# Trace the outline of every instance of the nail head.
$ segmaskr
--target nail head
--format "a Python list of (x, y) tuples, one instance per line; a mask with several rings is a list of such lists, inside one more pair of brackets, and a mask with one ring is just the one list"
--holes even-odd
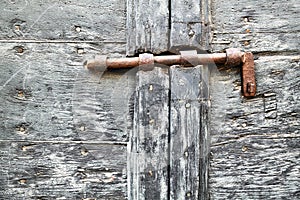
[(81, 27), (79, 26), (75, 26), (75, 31), (77, 32), (81, 32)]
[(77, 53), (79, 54), (83, 54), (84, 53), (84, 49), (82, 48), (77, 48)]

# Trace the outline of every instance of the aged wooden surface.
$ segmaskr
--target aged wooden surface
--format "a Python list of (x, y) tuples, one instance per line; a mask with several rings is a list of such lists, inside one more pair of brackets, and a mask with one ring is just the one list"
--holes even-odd
[(177, 53), (180, 49), (188, 48), (205, 50), (209, 50), (209, 41), (210, 9), (210, 3), (206, 0), (189, 0), (183, 1), (171, 0), (170, 3), (171, 12), (170, 27), (170, 47), (169, 51)]
[(127, 31), (128, 29), (127, 38), (127, 55), (133, 55), (137, 53), (147, 52), (151, 52), (157, 54), (168, 50), (169, 42), (169, 0), (127, 0)]
[(126, 0), (112, 0), (108, 1), (104, 0), (97, 1), (91, 0), (34, 0), (14, 1), (6, 0), (1, 2), (1, 13), (0, 11), (1, 27), (0, 29), (1, 33), (0, 39), (5, 39), (9, 40), (14, 39), (55, 40), (64, 41), (68, 40), (73, 41), (89, 41), (93, 42), (98, 41), (109, 41), (126, 43), (125, 37), (126, 23)]
[(219, 71), (211, 76), (211, 98), (212, 102), (211, 125), (211, 140), (210, 177), (209, 181), (211, 199), (300, 199), (300, 189), (299, 164), (300, 160), (299, 143), (299, 115), (300, 111), (299, 90), (300, 81), (299, 48), (299, 1), (232, 1), (214, 0), (213, 5), (213, 17), (214, 30), (213, 49), (217, 51), (230, 47), (240, 47), (255, 53), (255, 65), (257, 85), (257, 94), (255, 98), (246, 99), (241, 96), (240, 68), (219, 68)]
[(144, 52), (151, 52), (155, 54), (168, 52), (177, 53), (183, 49), (196, 49), (207, 50), (209, 49), (210, 35), (210, 25), (211, 21), (210, 16), (210, 1), (206, 0), (188, 0), (182, 1), (172, 0), (166, 1), (168, 0), (128, 0), (127, 7), (127, 26), (128, 30), (127, 35), (127, 55), (133, 55)]
[(126, 171), (123, 166), (126, 166), (126, 146), (122, 145), (115, 145), (91, 143), (59, 142), (22, 142), (6, 141), (0, 140), (0, 148), (1, 164), (0, 173), (0, 195), (1, 199), (117, 199), (125, 198), (126, 190)]
[(126, 199), (127, 193), (127, 153), (128, 132), (131, 128), (132, 122), (130, 111), (130, 104), (134, 91), (134, 76), (130, 73), (123, 71), (108, 72), (103, 74), (91, 74), (83, 68), (84, 61), (92, 58), (97, 54), (107, 54), (112, 57), (125, 55), (126, 47), (125, 29), (126, 17), (126, 0), (98, 1), (47, 1), (33, 0), (29, 1), (1, 1), (0, 6), (0, 72), (0, 155), (0, 199)]
[(237, 47), (255, 52), (262, 52), (269, 51), (273, 52), (286, 51), (299, 51), (299, 46), (300, 28), (299, 1), (295, 0), (282, 1), (274, 0), (270, 1), (264, 0), (265, 1), (255, 0), (250, 1), (244, 0), (237, 1), (219, 0), (213, 0), (213, 7), (212, 11), (213, 15), (213, 37), (212, 46), (214, 51), (219, 51), (224, 48), (233, 47)]
[[(299, 198), (299, 188), (300, 184), (299, 169), (299, 127), (299, 79), (300, 75), (299, 56), (265, 56), (256, 60), (256, 74), (258, 85), (257, 97), (250, 99), (241, 98), (240, 93), (240, 74), (238, 70), (232, 70), (222, 71), (218, 76), (212, 77), (215, 83), (212, 87), (212, 116), (211, 114), (212, 152), (210, 166), (210, 194), (213, 199), (222, 199), (226, 198), (241, 199), (267, 199), (271, 198), (290, 199), (295, 199)], [(220, 85), (225, 88), (224, 92), (220, 91)]]
[(202, 66), (198, 66), (193, 68), (184, 68), (172, 67), (170, 71), (171, 84), (170, 125), (171, 126), (170, 133), (170, 199), (206, 199), (208, 193), (207, 189), (208, 171), (208, 136), (208, 95), (208, 74), (207, 67)]
[[(1, 63), (0, 67), (2, 72), (0, 83), (1, 87), (0, 93), (2, 116), (3, 122), (0, 126), (1, 134), (1, 139), (22, 140), (76, 140), (121, 141), (125, 142), (127, 139), (127, 129), (130, 124), (130, 119), (127, 117), (129, 110), (128, 106), (120, 106), (119, 103), (126, 103), (126, 98), (130, 98), (133, 92), (134, 82), (133, 78), (124, 79), (128, 76), (125, 72), (113, 73), (106, 73), (101, 77), (95, 74), (90, 73), (84, 69), (82, 64), (87, 57), (98, 53), (90, 46), (81, 45), (85, 48), (86, 54), (77, 54), (75, 44), (33, 44), (31, 43), (22, 45), (25, 49), (23, 54), (16, 53), (15, 47), (20, 45), (20, 43), (1, 44)], [(121, 90), (125, 92), (123, 97), (116, 95)], [(93, 47), (99, 49), (101, 45)], [(16, 130), (22, 127), (23, 131)], [(103, 48), (108, 49), (104, 44)]]
[(201, 27), (200, 0), (180, 1), (176, 1), (172, 0), (171, 3), (171, 18), (170, 47), (173, 48), (184, 46), (191, 46), (201, 48), (200, 42), (201, 40)]
[[(52, 1), (48, 0), (8, 1), (0, 2), (0, 71), (0, 182), (0, 199), (125, 199), (129, 197), (164, 198), (171, 194), (172, 189), (167, 179), (172, 172), (168, 170), (166, 150), (166, 136), (159, 140), (163, 146), (148, 145), (152, 150), (135, 145), (127, 147), (131, 152), (128, 161), (125, 155), (128, 135), (132, 128), (134, 88), (134, 72), (116, 71), (103, 74), (90, 74), (82, 68), (83, 62), (98, 53), (113, 56), (131, 55), (145, 51), (160, 53), (168, 51), (177, 53), (177, 49), (168, 49), (173, 46), (194, 46), (204, 50), (221, 51), (229, 47), (237, 47), (254, 52), (256, 68), (257, 96), (251, 99), (242, 98), (241, 92), (240, 69), (220, 67), (210, 75), (210, 100), (207, 104), (190, 102), (191, 109), (200, 106), (200, 113), (207, 111), (211, 100), (211, 113), (209, 121), (199, 115), (201, 130), (208, 128), (202, 124), (211, 126), (211, 147), (209, 175), (209, 194), (211, 199), (300, 199), (299, 166), (299, 59), (299, 4), (298, 0), (280, 1), (212, 0), (176, 2), (172, 1), (148, 1), (126, 0), (96, 1)], [(200, 134), (200, 144), (207, 144), (200, 153), (199, 192), (207, 193), (207, 170), (207, 156), (210, 136)], [(144, 133), (154, 130), (154, 140), (158, 140), (159, 130), (169, 128), (155, 126), (156, 121), (152, 121), (142, 108), (135, 107), (136, 111), (143, 111), (149, 124), (135, 128), (133, 134), (137, 133), (138, 128)], [(129, 168), (135, 172), (128, 181), (143, 187), (126, 188), (126, 160)], [(152, 160), (158, 171), (147, 168), (133, 168), (139, 165), (149, 167)], [(152, 155), (145, 161), (139, 154)], [(152, 99), (153, 106), (161, 96)], [(157, 182), (163, 189), (157, 192)], [(130, 137), (130, 144), (134, 144), (134, 137)], [(181, 108), (186, 109), (186, 104), (181, 102)], [(146, 72), (143, 76), (153, 80)], [(209, 47), (210, 35), (214, 36)], [(167, 116), (165, 111), (159, 114)], [(136, 121), (140, 116), (134, 115)], [(141, 188), (151, 192), (145, 193)]]
[(145, 199), (162, 199), (167, 200), (169, 195), (168, 191), (169, 177), (169, 122), (169, 75), (163, 68), (155, 68), (151, 71), (139, 71), (137, 75), (137, 80), (134, 115), (134, 127), (129, 141), (128, 174), (128, 199), (138, 200)]

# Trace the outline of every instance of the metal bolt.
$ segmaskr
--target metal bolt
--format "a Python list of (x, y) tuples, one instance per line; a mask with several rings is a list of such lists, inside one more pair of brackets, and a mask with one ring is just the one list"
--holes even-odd
[(185, 157), (188, 157), (189, 155), (188, 151), (187, 150), (184, 154)]
[(191, 106), (191, 104), (190, 103), (186, 103), (185, 106), (186, 108), (190, 108)]
[(153, 176), (153, 172), (151, 170), (147, 173), (149, 173), (149, 176)]
[(244, 22), (246, 22), (246, 23), (250, 21), (249, 17), (244, 17)]
[(245, 41), (244, 44), (244, 46), (247, 46), (251, 43), (249, 41)]
[(18, 91), (18, 92), (17, 96), (21, 98), (25, 97), (24, 96), (24, 95), (23, 91)]
[(86, 129), (87, 128), (83, 125), (82, 126), (81, 125), (79, 129), (81, 130), (79, 131), (85, 131)]
[(15, 29), (16, 31), (20, 31), (20, 25), (15, 25)]
[(22, 54), (24, 52), (24, 48), (22, 47), (17, 47), (16, 49), (17, 53)]
[(149, 91), (153, 91), (153, 85), (150, 85), (149, 87)]
[(79, 54), (83, 54), (84, 53), (84, 49), (82, 48), (77, 48), (77, 53)]
[(75, 26), (75, 31), (77, 32), (81, 32), (81, 27), (79, 26)]
[(192, 30), (190, 30), (188, 34), (190, 37), (194, 36), (195, 32)]
[[(137, 67), (143, 65), (151, 66), (155, 63), (171, 66), (174, 65), (183, 65), (187, 67), (190, 66), (200, 65), (207, 64), (224, 64), (231, 67), (238, 66), (243, 62), (243, 75), (242, 79), (243, 85), (243, 92), (245, 97), (251, 97), (255, 96), (256, 88), (255, 78), (254, 63), (253, 54), (249, 52), (242, 53), (239, 49), (227, 49), (225, 53), (201, 54), (197, 54), (190, 56), (186, 60), (186, 56), (180, 55), (156, 56), (151, 55), (153, 54), (140, 54), (139, 57), (121, 58), (104, 58), (100, 61), (96, 60), (85, 62), (87, 69), (95, 71), (97, 70), (97, 63), (104, 63), (106, 69), (113, 69), (128, 68)], [(78, 48), (76, 53), (80, 54), (84, 53), (83, 48)], [(179, 79), (179, 85), (185, 85), (185, 81)], [(247, 87), (247, 83), (255, 84), (249, 86), (251, 92), (248, 92)], [(249, 41), (245, 41), (245, 45), (249, 45)], [(190, 59), (194, 60), (191, 64)]]
[(248, 147), (247, 146), (243, 146), (242, 149), (243, 153), (244, 152), (248, 151)]
[(25, 130), (25, 127), (21, 126), (19, 129), (20, 132), (25, 132), (26, 128)]
[(88, 150), (86, 148), (82, 148), (81, 150), (81, 154), (85, 156), (88, 154)]
[(189, 197), (187, 198), (191, 197), (191, 193), (189, 192), (187, 192), (186, 195), (186, 197)]

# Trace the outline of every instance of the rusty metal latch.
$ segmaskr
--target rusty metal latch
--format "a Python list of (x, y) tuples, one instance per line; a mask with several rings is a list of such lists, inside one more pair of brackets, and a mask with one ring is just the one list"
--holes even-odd
[(189, 55), (178, 55), (156, 56), (148, 53), (144, 54), (140, 54), (139, 57), (121, 58), (108, 58), (105, 56), (99, 56), (92, 60), (86, 61), (84, 65), (87, 69), (92, 70), (97, 70), (104, 71), (108, 68), (109, 69), (130, 68), (135, 67), (146, 64), (152, 64), (156, 63), (170, 66), (173, 65), (194, 66), (204, 64), (224, 64), (227, 66), (237, 66), (242, 65), (242, 89), (244, 97), (251, 97), (255, 96), (256, 92), (256, 84), (255, 77), (254, 60), (252, 52), (242, 52), (238, 49), (232, 48), (226, 50), (226, 53), (201, 54)]

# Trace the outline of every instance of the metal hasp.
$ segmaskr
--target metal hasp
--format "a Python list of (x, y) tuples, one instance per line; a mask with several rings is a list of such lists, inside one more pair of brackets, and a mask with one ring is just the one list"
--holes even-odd
[(256, 85), (255, 76), (254, 61), (253, 54), (249, 52), (247, 52), (243, 54), (243, 60), (242, 73), (243, 91), (245, 97), (251, 97), (255, 96), (256, 92)]
[(146, 64), (153, 64), (155, 63), (169, 66), (174, 65), (190, 66), (194, 66), (204, 64), (214, 64), (221, 65), (221, 64), (232, 67), (242, 65), (242, 89), (244, 97), (251, 97), (255, 96), (256, 92), (256, 84), (255, 77), (254, 60), (252, 52), (241, 52), (239, 49), (231, 48), (226, 50), (226, 53), (201, 54), (191, 55), (177, 55), (157, 56), (153, 56), (153, 54), (146, 53), (144, 54), (140, 54), (139, 57), (117, 58), (108, 58), (105, 56), (98, 56), (93, 60), (86, 61), (84, 65), (88, 69), (94, 71), (105, 71), (107, 68), (110, 69), (131, 68)]

